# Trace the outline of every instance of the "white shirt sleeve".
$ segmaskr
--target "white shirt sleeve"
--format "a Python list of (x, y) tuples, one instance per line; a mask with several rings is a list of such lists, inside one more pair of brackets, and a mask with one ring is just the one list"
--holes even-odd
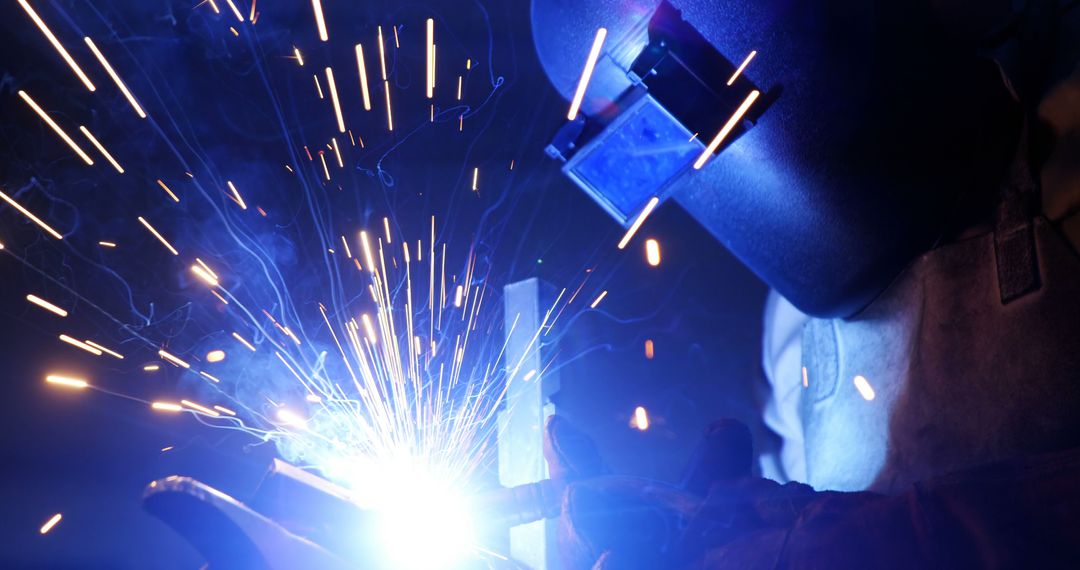
[(779, 454), (763, 454), (760, 459), (763, 476), (782, 482), (793, 481), (806, 482), (806, 463), (802, 424), (799, 414), (799, 404), (802, 394), (802, 358), (801, 349), (803, 329), (809, 318), (776, 292), (770, 291), (765, 308), (762, 358), (764, 373), (771, 390), (764, 409), (764, 423), (783, 440)]

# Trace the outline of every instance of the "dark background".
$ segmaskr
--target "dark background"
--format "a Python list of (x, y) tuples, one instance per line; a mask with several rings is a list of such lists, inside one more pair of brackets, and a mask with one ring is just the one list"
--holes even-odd
[[(559, 410), (597, 439), (616, 471), (675, 481), (707, 421), (724, 416), (746, 420), (764, 442), (758, 418), (760, 315), (766, 288), (674, 203), (660, 207), (625, 253), (614, 249), (622, 231), (543, 155), (543, 148), (565, 116), (566, 104), (552, 89), (534, 57), (525, 0), (489, 2), (434, 1), (418, 4), (326, 2), (331, 44), (318, 43), (309, 2), (259, 2), (259, 23), (238, 25), (222, 0), (220, 17), (190, 1), (93, 2), (40, 0), (32, 4), (99, 87), (88, 94), (14, 1), (0, 11), (0, 187), (67, 234), (63, 244), (50, 239), (5, 204), (0, 212), (0, 348), (4, 403), (0, 421), (1, 567), (198, 567), (201, 558), (172, 531), (139, 508), (140, 491), (151, 480), (173, 474), (191, 475), (242, 499), (256, 484), (275, 451), (247, 435), (204, 427), (187, 416), (154, 414), (143, 404), (97, 393), (58, 390), (43, 383), (44, 375), (63, 370), (142, 398), (164, 397), (189, 382), (170, 369), (150, 376), (139, 370), (154, 352), (129, 342), (132, 330), (184, 351), (199, 351), (228, 331), (192, 303), (192, 288), (180, 263), (165, 259), (133, 219), (146, 214), (179, 243), (214, 248), (215, 229), (199, 209), (224, 200), (184, 200), (182, 217), (168, 214), (154, 179), (168, 179), (184, 191), (184, 170), (206, 179), (234, 179), (250, 203), (267, 206), (267, 219), (245, 218), (254, 239), (276, 244), (275, 259), (293, 277), (319, 272), (318, 245), (295, 240), (312, 232), (301, 216), (304, 192), (319, 192), (332, 212), (335, 227), (372, 227), (390, 213), (405, 233), (423, 232), (431, 212), (440, 218), (440, 239), (463, 249), (476, 239), (496, 284), (536, 276), (561, 287), (577, 287), (587, 268), (595, 271), (582, 296), (611, 291), (601, 307), (560, 323), (558, 332)], [(332, 116), (314, 97), (310, 73), (333, 61), (350, 127), (365, 137), (366, 149), (349, 150), (349, 168), (329, 188), (298, 181), (279, 167), (302, 154), (301, 145), (319, 146), (332, 127)], [(455, 111), (430, 127), (423, 93), (422, 22), (435, 17), (441, 63), (472, 58), (477, 64), (467, 81), (465, 132), (459, 133)], [(402, 48), (394, 72), (396, 132), (386, 134), (378, 82), (372, 82), (375, 112), (361, 116), (351, 46), (363, 40), (371, 79), (377, 78), (373, 28), (400, 25)], [(72, 134), (85, 123), (129, 169), (121, 178), (101, 160), (91, 169), (81, 164), (16, 96), (24, 88)], [(140, 123), (83, 44), (82, 35), (91, 35), (154, 118)], [(62, 332), (123, 347), (124, 362), (80, 354), (55, 339)], [(23, 300), (33, 292), (73, 309), (68, 319), (55, 318)], [(658, 269), (646, 266), (643, 249), (646, 236), (660, 239), (664, 260)], [(628, 427), (635, 405), (649, 409), (654, 425), (645, 433)], [(36, 529), (56, 511), (65, 517), (52, 533), (41, 537)], [(295, 44), (310, 62), (301, 72), (288, 57)], [(467, 191), (473, 166), (481, 168), (480, 195)], [(124, 242), (114, 253), (95, 246), (103, 238)], [(315, 279), (293, 290), (294, 298), (321, 287)], [(440, 70), (443, 97), (457, 72)], [(123, 322), (113, 322), (90, 309), (92, 300)], [(655, 340), (656, 359), (643, 357), (644, 340)], [(319, 294), (296, 308), (309, 316)], [(15, 254), (42, 270), (38, 273), (7, 253)], [(251, 4), (236, 2), (246, 16)]]

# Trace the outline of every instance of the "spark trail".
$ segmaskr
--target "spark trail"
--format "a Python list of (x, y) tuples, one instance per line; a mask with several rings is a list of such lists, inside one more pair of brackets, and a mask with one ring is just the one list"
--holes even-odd
[[(299, 86), (298, 107), (320, 109), (326, 120), (318, 125), (290, 125), (276, 93), (271, 93), (286, 154), (275, 162), (282, 178), (243, 180), (240, 166), (210, 157), (182, 126), (186, 121), (150, 63), (133, 63), (130, 52), (104, 32), (84, 39), (92, 57), (63, 44), (51, 30), (71, 20), (42, 3), (19, 2), (66, 65), (50, 69), (52, 81), (78, 81), (90, 91), (89, 97), (116, 96), (124, 105), (90, 130), (39, 89), (40, 100), (18, 91), (35, 120), (51, 129), (50, 139), (74, 167), (132, 181), (154, 206), (125, 212), (126, 225), (104, 234), (89, 224), (71, 225), (33, 199), (37, 193), (2, 189), (4, 224), (15, 220), (49, 238), (65, 264), (75, 259), (121, 291), (122, 304), (99, 299), (100, 290), (72, 286), (74, 281), (41, 264), (33, 239), (4, 239), (0, 254), (29, 268), (50, 288), (26, 297), (50, 323), (93, 322), (112, 338), (81, 339), (72, 329), (57, 330), (55, 351), (80, 364), (42, 379), (52, 389), (105, 395), (126, 400), (163, 414), (187, 414), (209, 426), (240, 431), (276, 445), (282, 456), (359, 492), (357, 500), (378, 506), (381, 485), (396, 474), (419, 469), (450, 486), (467, 488), (475, 471), (492, 459), (495, 419), (509, 386), (538, 376), (507, 358), (505, 340), (516, 330), (518, 319), (501, 311), (501, 280), (494, 278), (479, 236), (464, 244), (449, 242), (433, 214), (413, 236), (397, 220), (419, 217), (383, 204), (388, 216), (365, 215), (359, 220), (332, 218), (327, 196), (335, 192), (361, 193), (349, 179), (368, 145), (380, 149), (375, 179), (388, 186), (382, 160), (423, 129), (462, 131), (502, 85), (500, 77), (477, 103), (462, 99), (462, 84), (478, 64), (470, 57), (450, 68), (451, 47), (434, 19), (424, 17), (406, 26), (373, 24), (362, 37), (335, 31), (321, 1), (312, 2), (313, 28), (251, 64), (269, 91), (263, 67), (279, 61)], [(299, 211), (310, 218), (311, 231), (290, 238), (290, 246), (311, 263), (304, 269), (318, 274), (319, 288), (300, 286), (300, 276), (287, 274), (266, 244), (253, 236), (275, 209)], [(230, 31), (221, 35), (257, 53), (260, 10), (230, 0), (222, 10), (212, 1), (196, 6), (194, 15)], [(185, 379), (173, 394), (152, 393), (115, 377), (84, 374), (98, 358), (123, 363), (135, 374), (175, 374)], [(147, 276), (129, 274), (138, 261), (139, 270), (185, 282), (183, 298), (168, 312), (136, 308), (135, 297), (152, 297), (160, 291), (135, 289), (128, 281), (146, 282)], [(559, 317), (589, 308), (582, 282), (559, 294), (536, 331), (517, 331), (531, 339), (526, 352), (536, 351)], [(155, 162), (139, 163), (115, 133), (126, 128), (150, 130), (179, 166), (166, 168)], [(394, 79), (409, 59), (398, 53), (411, 43), (424, 51), (412, 73), (423, 73), (422, 107), (407, 109), (408, 94)], [(334, 71), (326, 53), (315, 48), (339, 36), (351, 59)], [(298, 203), (276, 205), (259, 186), (299, 187)], [(478, 200), (479, 166), (462, 166), (461, 194)], [(78, 128), (106, 160), (94, 162), (68, 133)], [(484, 174), (484, 192), (498, 186), (495, 174)], [(164, 332), (174, 322), (181, 331), (197, 327), (199, 334)], [(438, 68), (448, 73), (458, 81), (436, 82)], [(312, 90), (309, 69), (324, 70), (314, 76), (319, 95)], [(445, 226), (461, 223), (447, 212)]]

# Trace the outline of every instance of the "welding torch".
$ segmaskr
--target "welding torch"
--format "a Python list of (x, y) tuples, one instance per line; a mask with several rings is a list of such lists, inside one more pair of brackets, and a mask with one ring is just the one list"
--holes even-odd
[(559, 516), (562, 506), (562, 497), (568, 483), (565, 479), (546, 479), (535, 482), (487, 491), (474, 496), (472, 500), (475, 511), (482, 514), (487, 525), (493, 527), (512, 527)]

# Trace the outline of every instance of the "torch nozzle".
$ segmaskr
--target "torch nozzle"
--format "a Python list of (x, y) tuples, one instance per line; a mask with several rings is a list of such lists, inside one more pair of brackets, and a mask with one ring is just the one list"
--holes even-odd
[(491, 525), (511, 527), (558, 516), (561, 510), (561, 501), (566, 482), (560, 480), (546, 479), (537, 482), (502, 488), (480, 494), (473, 499), (476, 512), (481, 513)]

